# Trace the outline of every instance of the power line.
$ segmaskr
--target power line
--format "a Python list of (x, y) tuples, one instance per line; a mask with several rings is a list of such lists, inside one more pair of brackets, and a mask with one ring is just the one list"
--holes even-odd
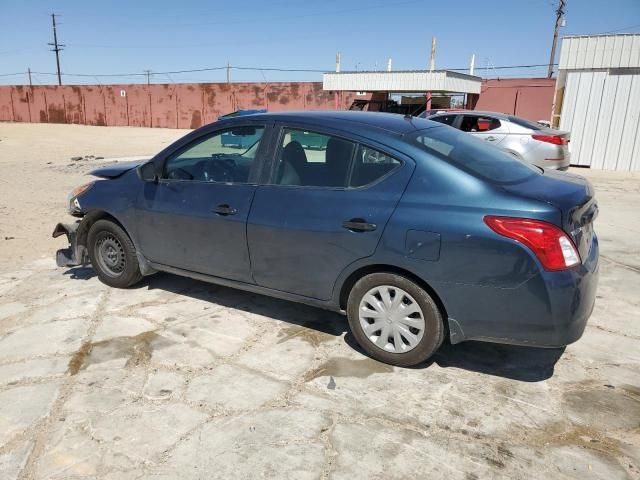
[[(623, 31), (631, 29), (640, 27), (640, 24), (635, 24), (637, 25), (633, 25), (622, 28), (615, 30), (605, 32), (601, 32), (596, 34), (590, 34), (593, 35), (601, 35), (613, 33), (623, 32)], [(628, 33), (632, 33), (634, 32), (630, 32)]]
[(24, 75), (26, 73), (24, 72), (17, 72), (15, 73), (6, 73), (0, 74), (0, 77), (16, 76), (20, 75)]
[[(164, 71), (157, 71), (145, 70), (141, 72), (113, 73), (71, 73), (63, 72), (66, 77), (91, 78), (96, 79), (100, 84), (99, 78), (110, 78), (145, 77), (149, 85), (151, 76), (160, 75), (169, 76), (175, 74), (180, 74), (197, 73), (229, 70), (246, 71), (254, 71), (259, 72), (264, 78), (264, 72), (315, 73), (331, 73), (333, 70), (327, 69), (287, 68), (269, 67), (233, 66), (228, 64), (224, 66)], [(510, 65), (491, 67), (493, 71), (499, 70), (530, 69), (548, 67), (548, 64), (534, 64)], [(51, 72), (31, 71), (32, 74), (37, 75), (57, 76), (58, 72)], [(457, 68), (443, 68), (443, 70), (458, 72), (467, 72), (469, 67), (461, 67)], [(26, 72), (17, 72), (13, 73), (0, 73), (0, 77), (5, 77), (26, 75)], [(558, 65), (553, 62), (552, 66)], [(366, 71), (362, 71), (359, 73), (366, 73)]]

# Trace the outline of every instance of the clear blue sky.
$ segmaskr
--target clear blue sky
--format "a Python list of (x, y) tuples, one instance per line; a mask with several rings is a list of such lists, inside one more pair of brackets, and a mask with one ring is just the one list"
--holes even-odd
[[(557, 0), (430, 1), (426, 0), (310, 0), (156, 1), (29, 1), (5, 0), (0, 10), (0, 74), (26, 71), (28, 67), (37, 72), (55, 72), (55, 58), (46, 43), (52, 41), (50, 12), (59, 14), (59, 41), (67, 45), (61, 55), (62, 72), (97, 74), (139, 72), (148, 69), (157, 72), (223, 66), (229, 61), (233, 66), (317, 69), (334, 69), (336, 51), (342, 52), (343, 70), (385, 69), (388, 57), (393, 57), (393, 69), (422, 69), (427, 67), (432, 35), (438, 37), (437, 68), (467, 67), (472, 52), (476, 54), (477, 74), (484, 75), (486, 66), (541, 64), (547, 62), (552, 38)], [(566, 26), (561, 29), (561, 35), (640, 31), (640, 0), (567, 0)], [(299, 72), (243, 71), (231, 71), (233, 81), (321, 80), (321, 73)], [(154, 75), (154, 82), (205, 81), (223, 81), (225, 71)], [(545, 76), (546, 68), (488, 71), (488, 76)], [(1, 84), (26, 83), (26, 75), (0, 77)], [(122, 78), (98, 77), (101, 83), (146, 80), (142, 77)], [(95, 78), (65, 77), (64, 83), (98, 83)], [(55, 83), (55, 77), (36, 73), (34, 83)]]

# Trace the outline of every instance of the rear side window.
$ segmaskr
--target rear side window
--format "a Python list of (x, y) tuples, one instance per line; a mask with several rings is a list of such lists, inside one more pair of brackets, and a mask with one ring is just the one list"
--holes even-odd
[(452, 126), (456, 118), (456, 115), (439, 115), (441, 116), (436, 116), (428, 119), (439, 123), (447, 124), (446, 125)]
[(471, 115), (464, 115), (459, 129), (465, 132), (484, 132), (494, 130), (501, 127), (501, 123), (499, 119), (485, 116)]
[(401, 165), (400, 161), (372, 148), (338, 137), (306, 130), (284, 129), (277, 161), (274, 184), (280, 185), (343, 188), (359, 188), (374, 183)]
[(449, 162), (477, 176), (495, 183), (517, 183), (536, 175), (540, 175), (540, 169), (530, 164), (520, 160), (491, 145), (487, 145), (484, 141), (457, 130), (442, 128), (431, 128), (414, 133), (412, 137), (413, 143), (431, 154), (437, 154)]
[(350, 187), (360, 187), (371, 184), (383, 177), (396, 168), (401, 165), (400, 161), (383, 153), (363, 145), (359, 145), (354, 163), (353, 169), (349, 184)]
[(289, 129), (284, 129), (276, 170), (275, 184), (283, 185), (338, 187), (346, 187), (351, 164), (356, 146), (353, 142), (336, 137), (305, 130)]

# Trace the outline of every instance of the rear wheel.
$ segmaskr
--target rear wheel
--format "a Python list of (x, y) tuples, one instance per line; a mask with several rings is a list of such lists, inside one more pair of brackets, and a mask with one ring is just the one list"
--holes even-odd
[(142, 278), (137, 260), (135, 248), (131, 240), (121, 227), (108, 220), (98, 220), (90, 227), (88, 235), (88, 251), (91, 262), (101, 281), (111, 287), (124, 288), (134, 285)]
[(375, 273), (363, 277), (353, 286), (348, 299), (347, 313), (351, 331), (362, 348), (372, 357), (383, 362), (399, 366), (411, 366), (422, 362), (429, 358), (442, 344), (445, 330), (441, 313), (433, 298), (422, 288), (414, 282), (398, 274), (386, 273)]

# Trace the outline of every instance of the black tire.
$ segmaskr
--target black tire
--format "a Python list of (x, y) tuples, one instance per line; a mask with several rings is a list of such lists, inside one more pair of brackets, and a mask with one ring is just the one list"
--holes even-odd
[(120, 226), (108, 220), (98, 220), (89, 228), (87, 247), (90, 260), (93, 267), (97, 273), (100, 281), (112, 287), (119, 288), (126, 288), (135, 284), (142, 279), (134, 245), (130, 238)]
[[(347, 315), (351, 331), (361, 348), (371, 357), (377, 360), (388, 364), (405, 367), (413, 366), (425, 361), (435, 353), (444, 341), (445, 331), (442, 315), (434, 299), (422, 288), (414, 282), (403, 276), (392, 273), (374, 273), (365, 276), (356, 282), (349, 295), (347, 307)], [(425, 325), (423, 336), (414, 348), (406, 352), (400, 353), (393, 353), (377, 346), (366, 335), (360, 322), (359, 315), (360, 303), (365, 294), (373, 288), (384, 285), (400, 288), (409, 294), (418, 304), (421, 310)]]

